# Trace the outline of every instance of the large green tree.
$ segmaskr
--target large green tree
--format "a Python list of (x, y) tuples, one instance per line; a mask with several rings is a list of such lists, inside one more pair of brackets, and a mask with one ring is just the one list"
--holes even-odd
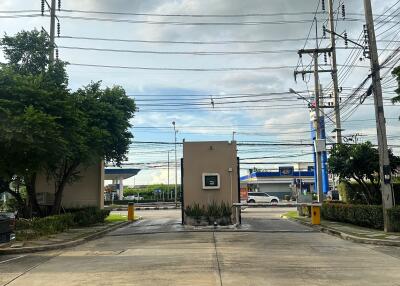
[(96, 83), (92, 83), (78, 90), (70, 95), (73, 100), (74, 106), (68, 112), (69, 123), (65, 125), (65, 137), (68, 143), (68, 150), (55, 166), (50, 166), (48, 172), (56, 183), (55, 198), (55, 202), (51, 213), (55, 214), (60, 210), (62, 196), (64, 188), (68, 183), (72, 183), (80, 178), (80, 173), (84, 168), (104, 160), (119, 166), (126, 157), (133, 134), (129, 131), (131, 127), (130, 120), (134, 115), (136, 108), (133, 100), (128, 97), (123, 88), (118, 86), (102, 89), (99, 82)]
[[(378, 150), (369, 142), (359, 144), (337, 144), (332, 148), (328, 162), (329, 168), (332, 173), (338, 176), (341, 182), (346, 182), (351, 189), (351, 181), (355, 181), (361, 188), (363, 190), (368, 203), (380, 203), (380, 186), (379, 163), (379, 155)], [(392, 172), (396, 172), (396, 168), (400, 165), (400, 158), (394, 155), (390, 149), (389, 154)]]
[(82, 171), (87, 167), (103, 160), (119, 165), (124, 160), (132, 137), (130, 120), (133, 116), (136, 108), (133, 100), (128, 97), (122, 87), (102, 88), (99, 82), (90, 84), (72, 93), (68, 88), (68, 76), (65, 69), (66, 63), (58, 60), (53, 63), (49, 62), (48, 55), (50, 42), (46, 34), (34, 30), (30, 32), (22, 32), (13, 37), (5, 35), (1, 43), (8, 63), (0, 67), (0, 152), (1, 156), (0, 169), (0, 191), (7, 191), (16, 197), (17, 201), (23, 204), (22, 196), (8, 187), (13, 180), (22, 180), (27, 188), (29, 201), (35, 212), (41, 215), (41, 209), (36, 202), (36, 179), (39, 174), (46, 174), (48, 179), (54, 181), (55, 191), (55, 201), (50, 213), (59, 213), (62, 200), (63, 191), (66, 185), (79, 179)]
[(57, 161), (57, 155), (65, 151), (66, 143), (62, 137), (62, 127), (54, 109), (57, 104), (61, 109), (61, 103), (57, 96), (43, 89), (41, 85), (40, 76), (21, 75), (6, 67), (1, 67), (0, 72), (0, 117), (0, 185), (2, 190), (10, 193), (15, 197), (22, 211), (24, 203), (20, 194), (9, 189), (11, 181), (22, 179), (25, 184), (29, 200), (34, 212), (42, 215), (36, 200), (36, 178), (38, 173), (44, 171), (47, 165)]

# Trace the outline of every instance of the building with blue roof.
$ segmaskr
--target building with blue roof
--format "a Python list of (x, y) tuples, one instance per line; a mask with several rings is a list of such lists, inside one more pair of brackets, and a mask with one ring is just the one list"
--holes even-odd
[(273, 170), (249, 170), (249, 174), (240, 178), (241, 182), (241, 185), (246, 184), (248, 191), (261, 192), (265, 192), (271, 195), (276, 196), (282, 199), (287, 195), (291, 197), (296, 196), (300, 191), (302, 194), (313, 192), (314, 188), (314, 169), (313, 164), (301, 163), (296, 163), (295, 166), (279, 166)]

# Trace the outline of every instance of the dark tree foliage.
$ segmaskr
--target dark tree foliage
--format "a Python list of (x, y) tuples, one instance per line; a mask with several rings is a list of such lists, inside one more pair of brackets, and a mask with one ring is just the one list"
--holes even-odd
[[(364, 191), (364, 193), (368, 202), (371, 203), (376, 201), (376, 197), (379, 197), (380, 187), (379, 160), (379, 155), (378, 150), (369, 142), (351, 145), (345, 144), (337, 144), (332, 148), (328, 162), (329, 168), (332, 173), (338, 176), (341, 181), (347, 183), (350, 188), (352, 187), (349, 181), (354, 180)], [(389, 155), (391, 164), (391, 168), (393, 173), (397, 171), (397, 167), (400, 166), (400, 157), (395, 156), (391, 150), (389, 150)]]
[(21, 195), (10, 189), (10, 183), (16, 180), (22, 181), (26, 186), (30, 205), (35, 213), (41, 216), (42, 212), (36, 201), (36, 179), (38, 175), (46, 174), (48, 179), (54, 181), (55, 191), (55, 200), (50, 213), (59, 214), (64, 187), (80, 178), (80, 172), (90, 165), (97, 164), (103, 160), (119, 165), (126, 157), (132, 137), (130, 120), (134, 115), (136, 108), (133, 100), (128, 97), (122, 87), (101, 88), (100, 82), (90, 84), (74, 92), (68, 90), (68, 76), (65, 69), (67, 63), (58, 60), (51, 64), (48, 58), (50, 42), (46, 34), (35, 30), (30, 32), (23, 31), (12, 37), (6, 35), (1, 42), (8, 63), (0, 66), (0, 192), (8, 192), (14, 196), (22, 209), (25, 204)]

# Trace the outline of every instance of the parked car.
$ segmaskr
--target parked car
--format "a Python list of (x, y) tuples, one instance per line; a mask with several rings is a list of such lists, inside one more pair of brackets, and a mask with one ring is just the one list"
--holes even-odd
[(249, 192), (247, 202), (250, 203), (270, 203), (274, 204), (279, 203), (279, 198), (275, 196), (271, 196), (266, 193), (262, 192)]
[(15, 239), (15, 233), (14, 235), (15, 225), (15, 215), (12, 213), (0, 213), (0, 243), (6, 243), (11, 241)]
[(336, 190), (332, 190), (328, 191), (328, 192), (326, 196), (326, 199), (329, 200), (338, 201), (339, 199), (339, 192)]
[(124, 200), (135, 200), (137, 201), (145, 199), (141, 196), (135, 195), (130, 195), (125, 197), (124, 196)]

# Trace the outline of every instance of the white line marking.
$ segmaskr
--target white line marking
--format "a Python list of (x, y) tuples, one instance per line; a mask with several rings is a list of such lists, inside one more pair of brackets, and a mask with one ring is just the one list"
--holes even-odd
[(26, 255), (22, 255), (17, 257), (12, 258), (2, 261), (0, 261), (0, 264), (6, 263), (11, 261), (19, 259), (28, 256)]

